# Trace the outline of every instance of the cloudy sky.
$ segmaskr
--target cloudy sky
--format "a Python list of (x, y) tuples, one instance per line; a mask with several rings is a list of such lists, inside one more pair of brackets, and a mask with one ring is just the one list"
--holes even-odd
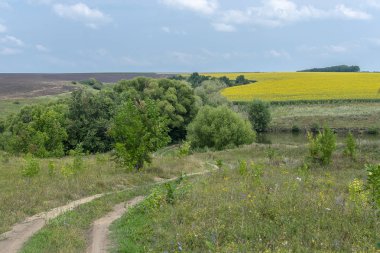
[(152, 71), (156, 72), (219, 71), (293, 71), (305, 68), (344, 64), (359, 65), (364, 70), (372, 71), (380, 69), (380, 0), (211, 0), (27, 0), (0, 0), (0, 72), (141, 72)]

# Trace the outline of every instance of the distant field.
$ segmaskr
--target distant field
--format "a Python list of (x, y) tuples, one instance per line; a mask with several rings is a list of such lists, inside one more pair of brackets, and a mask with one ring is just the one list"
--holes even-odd
[(256, 80), (258, 82), (242, 86), (237, 86), (228, 88), (222, 91), (222, 94), (232, 101), (248, 101), (254, 99), (260, 99), (268, 101), (288, 101), (311, 100), (343, 100), (350, 99), (354, 100), (369, 99), (380, 99), (380, 73), (285, 73), (220, 73), (206, 74), (217, 77), (227, 76), (231, 79), (235, 79), (238, 75), (243, 74), (248, 80)]
[(106, 83), (113, 83), (123, 79), (130, 79), (141, 76), (157, 78), (170, 76), (167, 74), (145, 73), (76, 73), (54, 74), (6, 74), (0, 73), (0, 99), (15, 99), (37, 97), (49, 95), (55, 95), (69, 92), (75, 89), (75, 85), (70, 82), (85, 80), (91, 78), (95, 78), (100, 81)]

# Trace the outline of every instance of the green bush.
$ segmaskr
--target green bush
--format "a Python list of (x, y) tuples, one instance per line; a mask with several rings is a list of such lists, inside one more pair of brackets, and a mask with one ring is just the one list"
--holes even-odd
[(227, 148), (234, 147), (244, 144), (251, 144), (255, 139), (256, 135), (249, 121), (245, 120), (238, 114), (225, 106), (214, 108), (208, 106), (201, 108), (198, 114), (192, 123), (188, 126), (188, 140), (191, 141), (193, 147), (200, 148), (213, 148), (219, 150)]
[(355, 159), (356, 155), (356, 141), (354, 137), (350, 131), (346, 139), (346, 146), (344, 152), (345, 155), (353, 159)]
[(309, 148), (309, 153), (312, 160), (312, 161), (321, 163), (322, 164), (326, 165), (330, 163), (332, 158), (332, 155), (336, 148), (336, 137), (332, 130), (329, 128), (325, 127), (322, 132), (320, 131), (315, 137), (312, 133), (308, 132)]
[(255, 131), (259, 132), (263, 132), (267, 131), (269, 124), (271, 120), (271, 116), (269, 108), (269, 103), (264, 102), (260, 100), (255, 100), (249, 104), (248, 107), (248, 113), (249, 119), (255, 130)]
[(24, 177), (31, 178), (37, 176), (40, 170), (40, 165), (37, 159), (36, 159), (30, 154), (28, 154), (25, 159), (25, 164), (22, 170), (22, 174)]
[(371, 196), (374, 203), (376, 204), (377, 208), (380, 208), (380, 164), (376, 165), (367, 165), (366, 168), (368, 174), (367, 175), (367, 186), (370, 191)]

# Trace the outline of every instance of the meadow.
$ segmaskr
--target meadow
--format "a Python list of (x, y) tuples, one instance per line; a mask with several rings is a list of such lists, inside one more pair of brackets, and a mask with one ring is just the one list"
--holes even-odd
[(217, 73), (205, 74), (216, 77), (226, 76), (234, 80), (238, 75), (243, 74), (248, 80), (256, 80), (257, 82), (242, 86), (229, 87), (223, 90), (222, 94), (232, 101), (249, 101), (255, 99), (259, 99), (267, 101), (297, 101), (342, 100), (380, 100), (380, 73), (288, 73), (284, 72), (282, 73)]

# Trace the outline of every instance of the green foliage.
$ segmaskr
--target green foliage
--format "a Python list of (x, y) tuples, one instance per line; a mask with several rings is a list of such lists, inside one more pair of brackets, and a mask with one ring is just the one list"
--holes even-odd
[(336, 148), (336, 137), (332, 130), (329, 128), (325, 127), (322, 132), (320, 131), (315, 137), (312, 133), (308, 132), (309, 148), (309, 153), (312, 160), (312, 161), (316, 162), (320, 162), (322, 164), (326, 165), (330, 163), (332, 158), (332, 155)]
[(207, 105), (215, 107), (217, 106), (226, 105), (230, 105), (230, 103), (225, 97), (221, 95), (220, 91), (225, 88), (228, 87), (223, 82), (216, 80), (208, 80), (210, 81), (205, 81), (198, 87), (194, 89), (194, 93), (201, 98), (202, 102), (203, 105)]
[(244, 75), (241, 75), (237, 76), (235, 81), (235, 85), (243, 85), (251, 83), (251, 81), (247, 79), (246, 79)]
[(187, 141), (184, 141), (181, 145), (179, 149), (178, 153), (180, 157), (188, 156), (190, 154), (191, 148), (191, 142)]
[(84, 169), (83, 153), (83, 149), (80, 144), (75, 148), (75, 150), (70, 150), (69, 154), (72, 158), (73, 156), (73, 161), (71, 166), (73, 171), (78, 172)]
[(356, 155), (356, 141), (352, 133), (350, 132), (349, 132), (346, 139), (346, 146), (344, 152), (345, 155), (353, 159), (355, 159)]
[(377, 207), (378, 208), (380, 208), (380, 164), (376, 165), (368, 165), (366, 166), (367, 174), (367, 187), (369, 190), (373, 201)]
[(53, 161), (49, 161), (48, 166), (48, 175), (51, 177), (55, 175), (56, 173), (56, 167), (54, 162)]
[(115, 155), (119, 164), (125, 166), (128, 170), (139, 169), (143, 168), (144, 162), (150, 162), (150, 157), (151, 153), (156, 151), (160, 148), (165, 146), (170, 140), (168, 134), (167, 120), (160, 115), (156, 103), (150, 100), (148, 100), (141, 102), (133, 102), (130, 100), (119, 107), (113, 120), (109, 134), (115, 140)]
[(244, 175), (243, 176), (247, 174), (248, 170), (248, 168), (247, 161), (245, 160), (241, 160), (243, 161), (239, 161), (239, 166), (238, 170), (240, 175)]
[(162, 117), (167, 117), (168, 121), (169, 135), (174, 143), (184, 139), (186, 135), (186, 127), (194, 118), (198, 110), (198, 106), (194, 92), (190, 85), (187, 83), (182, 81), (163, 79), (154, 79), (141, 77), (131, 80), (122, 80), (113, 88), (119, 95), (120, 103), (129, 99), (140, 101), (149, 99), (155, 101), (160, 113)]
[(201, 109), (195, 119), (188, 127), (188, 140), (192, 142), (193, 147), (202, 148), (214, 148), (218, 150), (238, 146), (244, 144), (251, 144), (255, 139), (256, 135), (252, 128), (251, 124), (246, 120), (245, 120), (238, 114), (225, 106), (214, 108), (207, 106)]
[(267, 131), (269, 124), (271, 121), (271, 116), (269, 108), (269, 104), (263, 101), (259, 100), (255, 100), (249, 104), (247, 110), (249, 119), (254, 128), (257, 132), (263, 132)]
[(40, 170), (40, 165), (37, 159), (36, 159), (30, 154), (28, 154), (25, 158), (25, 164), (22, 170), (22, 176), (29, 178), (31, 178), (37, 176)]
[(334, 66), (323, 68), (316, 68), (303, 70), (297, 72), (360, 72), (360, 68), (361, 67), (357, 66), (339, 65), (338, 66)]
[(206, 81), (212, 79), (208, 76), (200, 75), (199, 73), (195, 72), (191, 74), (187, 80), (192, 86), (193, 87), (195, 88), (201, 85), (203, 81)]
[(67, 118), (68, 124), (67, 129), (68, 135), (67, 148), (68, 150), (75, 149), (78, 145), (82, 145), (83, 150), (86, 152), (88, 151), (92, 153), (102, 152), (106, 152), (112, 149), (112, 139), (108, 136), (107, 132), (110, 125), (110, 120), (113, 116), (115, 109), (115, 94), (107, 91), (102, 91), (97, 94), (90, 93), (84, 90), (78, 90), (73, 92), (69, 101), (69, 108)]
[(81, 84), (89, 86), (93, 88), (93, 89), (100, 90), (103, 88), (103, 83), (94, 78), (89, 78), (91, 79), (85, 80), (80, 81)]
[(365, 190), (364, 182), (363, 181), (358, 179), (354, 179), (349, 185), (349, 199), (358, 207), (362, 207), (368, 204), (368, 191)]
[(53, 104), (48, 106), (38, 105), (25, 107), (17, 114), (9, 118), (7, 122), (6, 131), (2, 134), (8, 138), (3, 144), (6, 150), (12, 153), (29, 153), (38, 157), (64, 156), (64, 144), (68, 137), (65, 127), (65, 120), (66, 106), (62, 104)]
[(219, 159), (217, 159), (216, 162), (217, 167), (220, 169), (223, 167), (223, 160)]

